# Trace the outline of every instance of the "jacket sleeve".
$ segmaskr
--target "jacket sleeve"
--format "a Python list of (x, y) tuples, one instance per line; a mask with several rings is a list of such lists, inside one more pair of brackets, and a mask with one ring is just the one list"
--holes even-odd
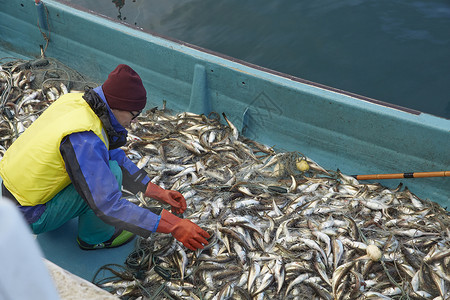
[(122, 184), (125, 189), (135, 194), (139, 192), (145, 192), (150, 179), (144, 169), (140, 169), (128, 158), (123, 150), (119, 148), (109, 151), (110, 159), (117, 161), (122, 170), (123, 178)]
[[(60, 149), (69, 176), (76, 190), (87, 203), (97, 216), (107, 223), (113, 226), (119, 227), (144, 237), (148, 237), (151, 232), (155, 232), (161, 217), (144, 208), (138, 206), (122, 198), (121, 188), (109, 167), (110, 153), (100, 138), (90, 131), (71, 134), (65, 137), (60, 145)], [(129, 164), (131, 163), (123, 152), (122, 161), (118, 161), (121, 168), (133, 171)]]

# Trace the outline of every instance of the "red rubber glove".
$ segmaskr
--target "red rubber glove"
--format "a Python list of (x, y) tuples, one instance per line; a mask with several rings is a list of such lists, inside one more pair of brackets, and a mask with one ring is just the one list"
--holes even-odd
[(186, 247), (194, 251), (198, 249), (203, 249), (208, 243), (209, 242), (205, 239), (211, 237), (208, 233), (195, 224), (189, 220), (180, 218), (174, 215), (167, 210), (163, 209), (161, 214), (161, 218), (158, 226), (156, 231), (162, 233), (171, 233), (173, 237), (182, 243)]
[(177, 191), (170, 190), (166, 190), (151, 182), (149, 182), (146, 189), (144, 196), (153, 198), (161, 202), (171, 205), (171, 211), (181, 215), (187, 208), (186, 201), (182, 194)]

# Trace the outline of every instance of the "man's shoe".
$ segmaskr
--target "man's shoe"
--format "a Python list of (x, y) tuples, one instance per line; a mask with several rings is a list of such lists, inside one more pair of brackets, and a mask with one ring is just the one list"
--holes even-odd
[(107, 248), (112, 248), (121, 246), (131, 241), (135, 236), (136, 235), (128, 231), (119, 229), (116, 229), (116, 230), (112, 237), (108, 240), (104, 242), (96, 244), (89, 244), (83, 241), (78, 237), (77, 236), (77, 240), (79, 247), (83, 250), (93, 250)]

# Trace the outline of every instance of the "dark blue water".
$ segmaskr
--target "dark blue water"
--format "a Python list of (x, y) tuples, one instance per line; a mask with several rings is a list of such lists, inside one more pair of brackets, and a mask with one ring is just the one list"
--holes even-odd
[(70, 0), (75, 4), (160, 34), (174, 38), (278, 71), (365, 96), (450, 119), (450, 1), (446, 0), (341, 0), (337, 1), (325, 0), (304, 1), (298, 0), (274, 0), (270, 1), (254, 0), (245, 1), (171, 0), (113, 0)]

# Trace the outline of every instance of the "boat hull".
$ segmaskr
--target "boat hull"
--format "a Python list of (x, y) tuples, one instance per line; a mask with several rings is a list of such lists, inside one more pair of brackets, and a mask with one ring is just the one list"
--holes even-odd
[[(38, 16), (34, 1), (0, 0), (0, 26), (1, 38), (0, 57), (10, 56), (27, 59), (39, 57), (41, 53), (40, 46), (46, 47), (45, 55), (59, 60), (100, 84), (119, 63), (127, 63), (141, 75), (148, 94), (148, 108), (165, 105), (175, 112), (188, 111), (197, 113), (224, 112), (243, 134), (250, 138), (284, 151), (300, 151), (327, 169), (338, 169), (347, 174), (364, 174), (439, 171), (450, 170), (450, 120), (442, 118), (357, 95), (263, 68), (191, 45), (144, 31), (62, 2), (45, 1), (50, 31), (42, 31), (50, 37), (48, 47), (37, 25)], [(383, 180), (384, 185), (394, 187), (402, 182), (416, 195), (436, 202), (445, 207), (449, 207), (450, 177)], [(64, 246), (55, 244), (55, 234), (50, 233), (39, 238), (45, 253), (53, 257), (65, 251)], [(90, 281), (93, 274), (91, 269), (74, 272)], [(117, 258), (123, 259), (124, 252), (120, 250), (107, 250), (118, 251)], [(72, 232), (70, 225), (65, 232)]]

